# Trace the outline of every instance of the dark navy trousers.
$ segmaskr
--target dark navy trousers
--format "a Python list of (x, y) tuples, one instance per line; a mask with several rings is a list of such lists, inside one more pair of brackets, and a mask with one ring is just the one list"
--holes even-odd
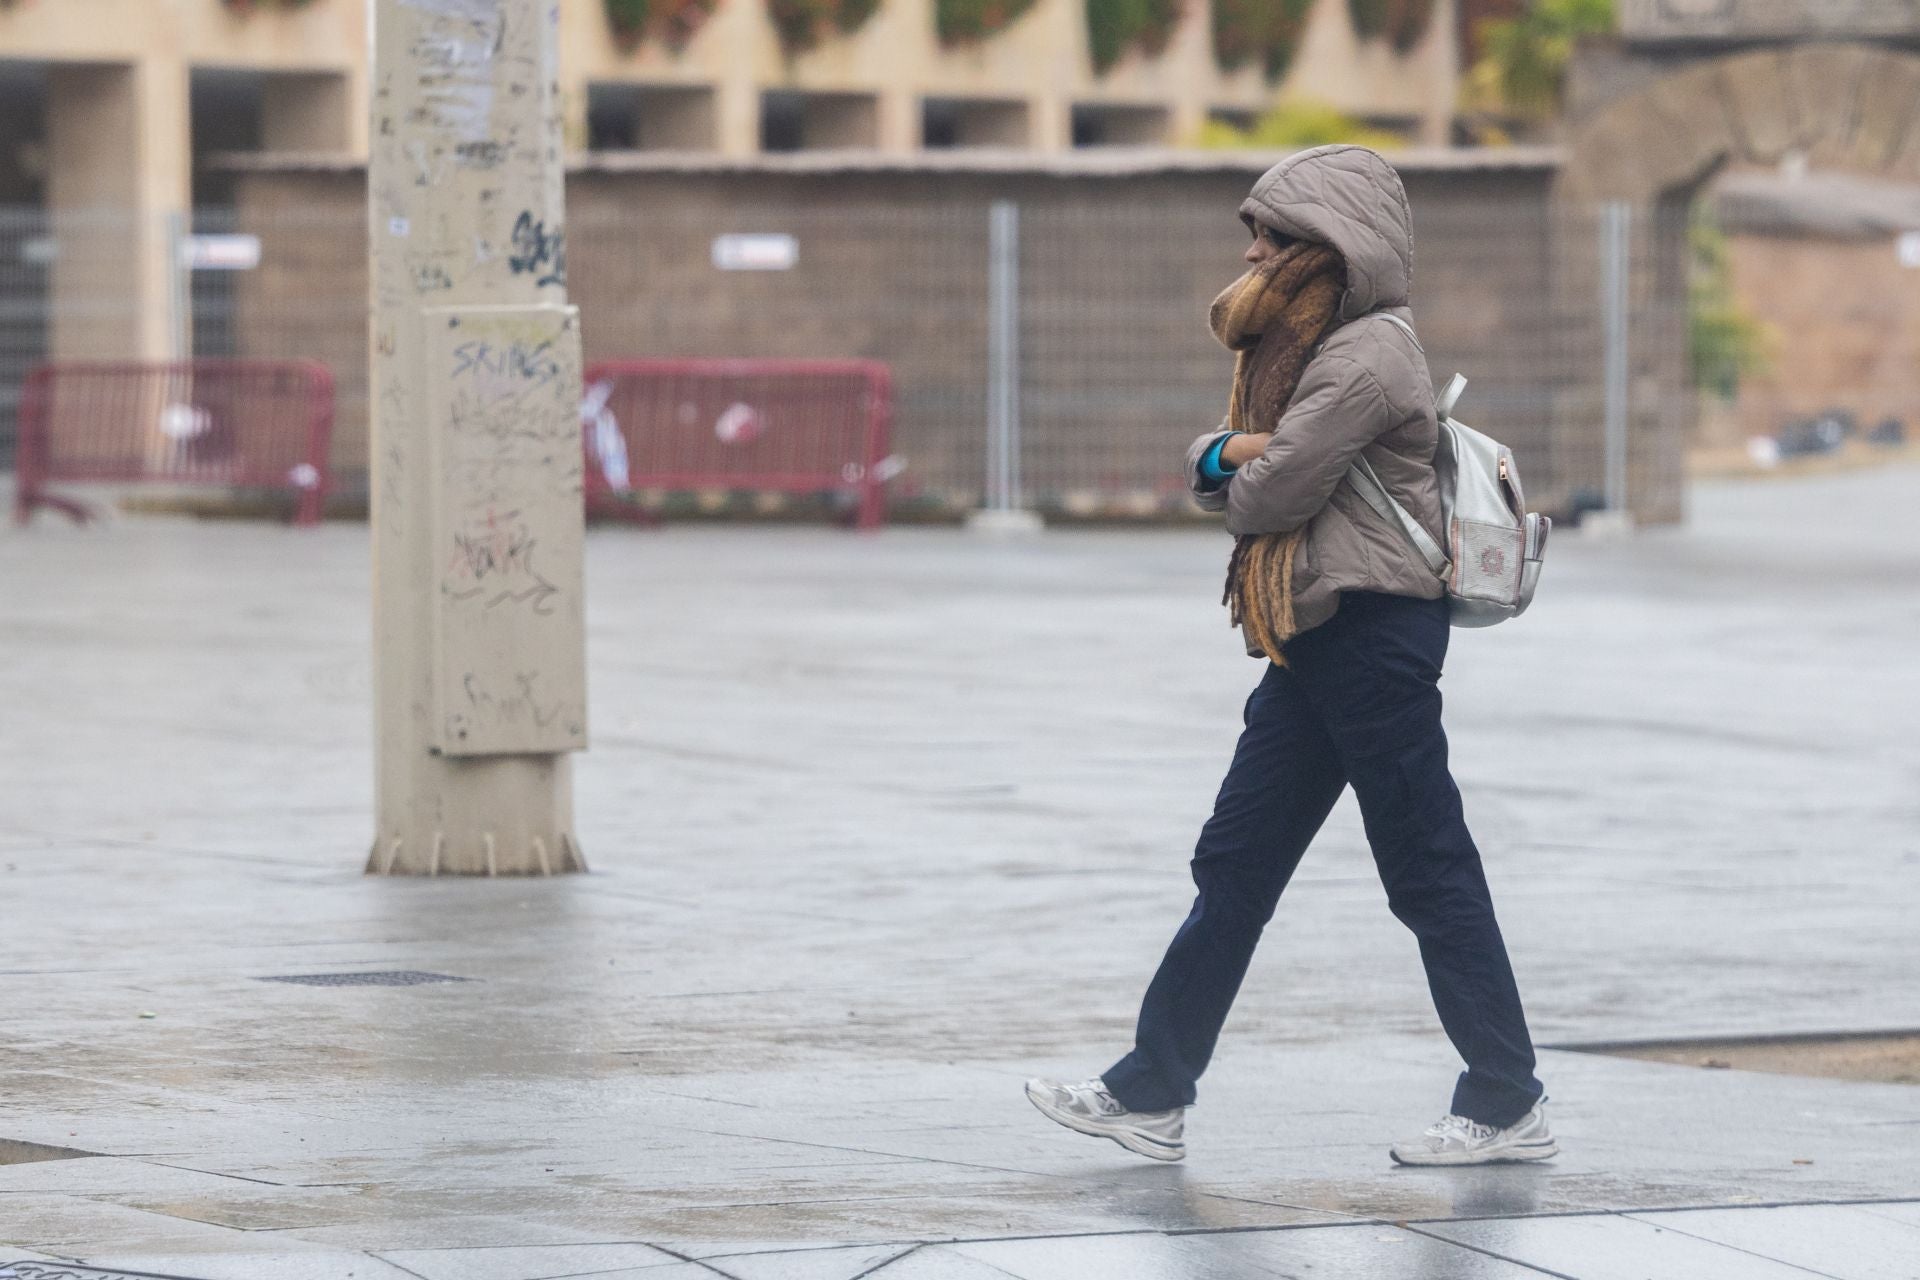
[(1467, 1066), (1454, 1091), (1453, 1113), (1501, 1127), (1525, 1115), (1541, 1095), (1530, 1037), (1483, 871), (1449, 768), (1438, 683), (1449, 637), (1448, 603), (1357, 592), (1344, 595), (1335, 618), (1287, 643), (1287, 667), (1271, 665), (1246, 705), (1244, 732), (1191, 864), (1198, 894), (1145, 995), (1132, 1052), (1103, 1074), (1109, 1092), (1132, 1111), (1155, 1111), (1190, 1105), (1257, 943), (1290, 877), (1345, 786), (1353, 786), (1390, 909), (1416, 936), (1440, 1022)]

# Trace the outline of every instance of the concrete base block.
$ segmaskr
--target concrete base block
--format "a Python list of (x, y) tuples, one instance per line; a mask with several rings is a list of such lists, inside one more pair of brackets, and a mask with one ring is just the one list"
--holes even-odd
[(1599, 541), (1621, 539), (1629, 536), (1636, 530), (1636, 521), (1631, 511), (1601, 510), (1584, 513), (1576, 529), (1583, 539)]
[(1020, 537), (1037, 535), (1045, 530), (1044, 521), (1038, 513), (1028, 510), (1012, 509), (982, 508), (969, 513), (966, 520), (966, 528), (973, 533), (996, 537)]

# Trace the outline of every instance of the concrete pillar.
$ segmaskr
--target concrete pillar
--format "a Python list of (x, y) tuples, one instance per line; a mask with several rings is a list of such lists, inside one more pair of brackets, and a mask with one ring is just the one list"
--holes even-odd
[(878, 103), (878, 146), (881, 151), (897, 154), (909, 154), (918, 151), (921, 145), (922, 119), (920, 95), (913, 86), (904, 84), (887, 88), (880, 93)]
[(752, 156), (760, 151), (761, 93), (748, 68), (730, 70), (716, 86), (716, 142), (719, 153), (729, 156)]
[(183, 64), (154, 57), (137, 64), (53, 64), (47, 72), (47, 205), (60, 248), (52, 279), (52, 354), (57, 358), (165, 359), (174, 356), (178, 328), (173, 230), (189, 204), (189, 136), (187, 74)]
[(1070, 100), (1065, 96), (1054, 94), (1042, 94), (1031, 99), (1029, 105), (1029, 136), (1033, 149), (1042, 152), (1059, 152), (1072, 149), (1072, 113)]
[(1457, 111), (1461, 51), (1458, 44), (1457, 0), (1435, 0), (1429, 29), (1420, 56), (1424, 63), (1425, 104), (1420, 123), (1419, 142), (1425, 146), (1443, 147), (1451, 145), (1453, 120)]
[(572, 829), (570, 751), (585, 746), (582, 464), (579, 429), (580, 349), (577, 316), (567, 307), (557, 29), (549, 0), (374, 0), (376, 38), (370, 185), (373, 297), (373, 499), (377, 830), (367, 870), (377, 874), (538, 874), (585, 869)]
[(576, 72), (570, 71), (560, 83), (557, 96), (563, 149), (570, 155), (588, 150), (591, 136), (590, 122), (591, 87), (588, 80)]
[(1207, 120), (1207, 106), (1202, 101), (1189, 97), (1183, 97), (1172, 104), (1161, 144), (1171, 146), (1193, 146)]

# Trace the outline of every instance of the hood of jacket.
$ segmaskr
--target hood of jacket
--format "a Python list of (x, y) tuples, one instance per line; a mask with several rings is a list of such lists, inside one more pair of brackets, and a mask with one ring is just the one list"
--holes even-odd
[(1377, 151), (1355, 145), (1326, 145), (1284, 159), (1259, 178), (1240, 208), (1241, 219), (1297, 238), (1329, 245), (1340, 253), (1347, 263), (1348, 287), (1339, 311), (1344, 322), (1384, 308), (1409, 304), (1413, 259), (1412, 227), (1408, 201), (1400, 176)]

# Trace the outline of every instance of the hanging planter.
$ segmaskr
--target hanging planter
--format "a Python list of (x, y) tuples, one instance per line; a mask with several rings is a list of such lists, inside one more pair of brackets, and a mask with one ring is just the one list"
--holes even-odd
[(1433, 0), (1348, 0), (1349, 15), (1355, 32), (1364, 39), (1386, 39), (1398, 53), (1406, 54), (1418, 45), (1431, 23), (1433, 12)]
[(1183, 15), (1186, 0), (1084, 0), (1091, 58), (1096, 74), (1104, 74), (1130, 50), (1136, 48), (1149, 57), (1156, 56), (1165, 50)]
[(632, 52), (645, 42), (655, 41), (676, 54), (684, 48), (717, 7), (719, 0), (602, 0), (617, 46), (624, 52)]
[(768, 15), (778, 34), (783, 48), (789, 55), (804, 52), (815, 47), (830, 35), (849, 35), (859, 30), (879, 8), (879, 0), (767, 0)]
[(1458, 47), (1461, 53), (1461, 65), (1469, 68), (1483, 56), (1485, 27), (1488, 23), (1506, 21), (1520, 17), (1528, 6), (1525, 0), (1457, 0), (1456, 18)]
[(1034, 0), (934, 0), (936, 33), (941, 44), (948, 47), (978, 43), (1002, 33), (1032, 8)]
[(1212, 30), (1215, 61), (1224, 70), (1231, 71), (1255, 62), (1269, 81), (1279, 81), (1290, 67), (1297, 52), (1313, 0), (1214, 0)]

